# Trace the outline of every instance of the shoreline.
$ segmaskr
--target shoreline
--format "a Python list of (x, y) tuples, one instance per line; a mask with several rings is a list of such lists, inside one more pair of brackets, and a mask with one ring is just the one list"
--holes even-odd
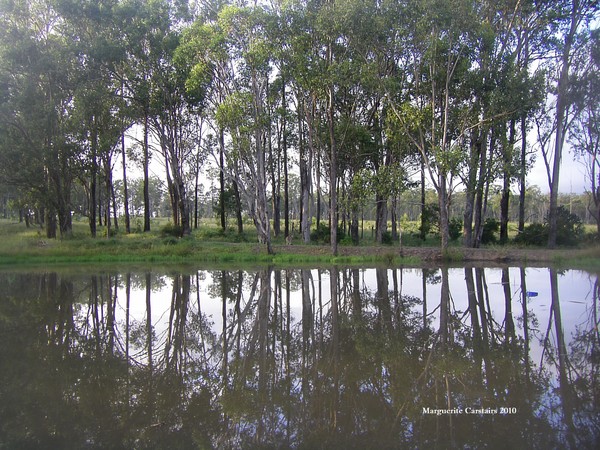
[(115, 240), (77, 241), (60, 241), (49, 244), (33, 243), (8, 252), (0, 250), (0, 265), (2, 269), (31, 266), (102, 265), (172, 265), (246, 266), (252, 265), (284, 267), (305, 266), (355, 265), (398, 266), (408, 267), (450, 265), (485, 265), (489, 266), (504, 265), (552, 266), (600, 271), (600, 245), (582, 249), (561, 248), (557, 249), (502, 247), (498, 246), (482, 248), (449, 247), (444, 254), (439, 247), (359, 246), (338, 246), (338, 257), (332, 257), (329, 245), (273, 245), (275, 255), (268, 255), (264, 247), (257, 244), (201, 241), (164, 242), (159, 239), (145, 241), (144, 245), (137, 245), (119, 239)]

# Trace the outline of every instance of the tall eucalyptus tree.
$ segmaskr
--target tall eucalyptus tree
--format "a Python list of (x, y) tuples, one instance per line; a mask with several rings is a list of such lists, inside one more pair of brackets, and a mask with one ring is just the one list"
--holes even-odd
[(449, 207), (455, 178), (464, 150), (466, 132), (472, 124), (465, 120), (465, 103), (470, 98), (463, 86), (472, 67), (473, 50), (477, 39), (477, 15), (470, 0), (457, 0), (450, 2), (433, 0), (420, 2), (405, 10), (404, 16), (408, 23), (409, 37), (406, 43), (407, 65), (405, 69), (409, 74), (404, 81), (399, 75), (398, 80), (405, 83), (406, 88), (395, 95), (390, 92), (390, 106), (407, 136), (421, 154), (431, 182), (437, 192), (440, 215), (441, 248), (445, 251), (449, 242)]
[(269, 254), (273, 253), (267, 194), (267, 174), (266, 159), (267, 139), (270, 139), (266, 106), (268, 81), (271, 70), (270, 63), (271, 49), (267, 34), (269, 17), (261, 7), (244, 8), (229, 6), (221, 10), (218, 20), (231, 59), (236, 61), (235, 78), (232, 82), (234, 89), (217, 108), (217, 121), (220, 126), (228, 130), (232, 139), (233, 149), (228, 155), (233, 169), (231, 174), (239, 188), (243, 191), (258, 233), (258, 240), (266, 246)]
[(585, 51), (585, 46), (579, 46), (581, 40), (586, 38), (592, 22), (598, 19), (598, 2), (594, 0), (570, 0), (560, 4), (557, 12), (561, 20), (557, 21), (558, 29), (555, 44), (556, 76), (553, 80), (555, 88), (554, 92), (556, 101), (554, 108), (553, 120), (554, 138), (552, 170), (549, 174), (550, 188), (550, 206), (548, 218), (548, 247), (553, 249), (556, 245), (558, 226), (558, 188), (562, 155), (565, 139), (573, 119), (578, 113), (573, 94), (573, 73), (575, 57), (578, 51)]
[(47, 238), (56, 237), (57, 225), (61, 236), (68, 236), (72, 233), (71, 200), (71, 188), (80, 168), (77, 163), (82, 150), (75, 140), (71, 112), (73, 106), (74, 82), (78, 70), (76, 53), (65, 32), (66, 23), (49, 1), (37, 0), (25, 2), (15, 2), (3, 5), (3, 12), (1, 16), (0, 75), (3, 85), (0, 109), (0, 125), (2, 132), (0, 155), (0, 170), (4, 181), (32, 192), (44, 210)]

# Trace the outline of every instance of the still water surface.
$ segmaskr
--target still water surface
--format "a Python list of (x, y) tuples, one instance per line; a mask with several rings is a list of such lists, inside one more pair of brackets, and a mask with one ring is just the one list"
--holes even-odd
[(599, 345), (600, 287), (597, 274), (541, 268), (470, 268), (362, 269), (353, 268), (238, 271), (151, 269), (132, 272), (0, 272), (0, 448), (538, 448), (596, 448), (600, 434)]

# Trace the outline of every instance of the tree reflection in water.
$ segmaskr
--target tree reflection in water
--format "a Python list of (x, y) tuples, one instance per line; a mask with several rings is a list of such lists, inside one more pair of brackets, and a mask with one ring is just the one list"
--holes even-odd
[[(365, 269), (222, 271), (72, 275), (65, 273), (0, 273), (1, 292), (0, 448), (245, 448), (250, 447), (343, 448), (472, 448), (506, 446), (513, 448), (594, 448), (600, 435), (598, 375), (600, 287), (597, 276), (571, 271), (568, 275), (589, 286), (582, 304), (560, 298), (560, 273), (549, 268), (549, 282), (537, 300), (527, 295), (526, 269), (466, 267), (462, 269)], [(455, 414), (424, 412), (451, 409)], [(540, 269), (532, 280), (539, 285)]]

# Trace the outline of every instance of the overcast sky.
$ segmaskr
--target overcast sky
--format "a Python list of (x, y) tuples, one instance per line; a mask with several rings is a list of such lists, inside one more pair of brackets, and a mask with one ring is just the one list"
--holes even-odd
[[(559, 193), (584, 193), (590, 183), (586, 173), (584, 165), (580, 161), (575, 159), (573, 153), (567, 150), (569, 146), (565, 145), (565, 152), (563, 155), (559, 180)], [(527, 185), (536, 185), (545, 193), (549, 192), (548, 178), (542, 156), (539, 154), (534, 166), (527, 175)]]

